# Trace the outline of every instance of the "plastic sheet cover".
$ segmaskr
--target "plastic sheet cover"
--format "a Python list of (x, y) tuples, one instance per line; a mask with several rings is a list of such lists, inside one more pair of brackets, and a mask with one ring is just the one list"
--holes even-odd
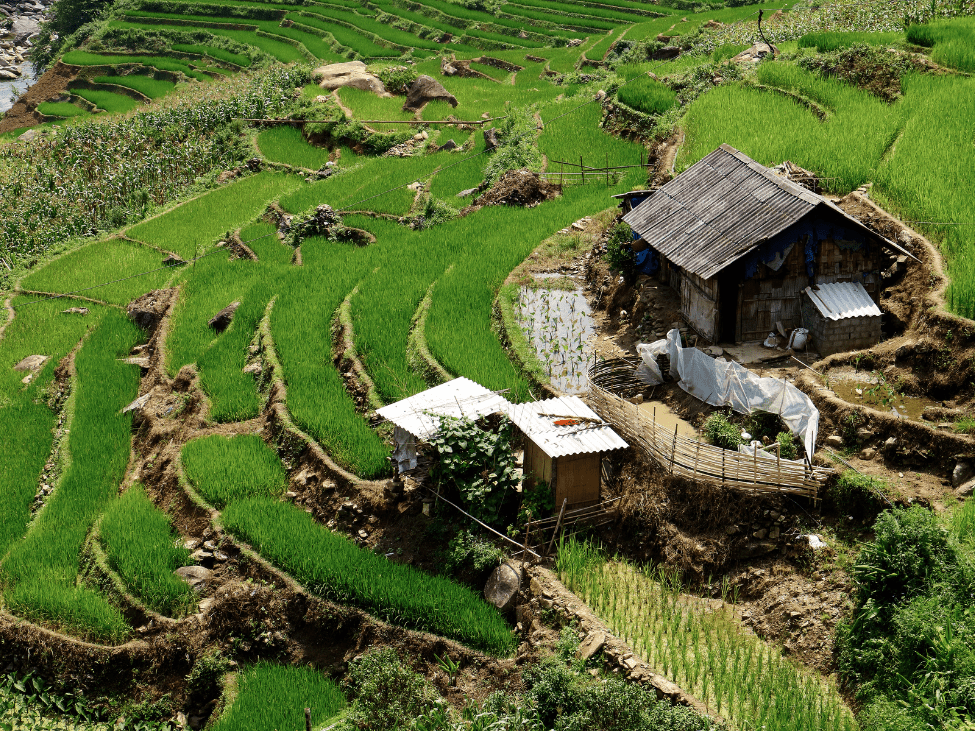
[(759, 376), (734, 361), (718, 361), (696, 348), (681, 348), (679, 331), (673, 328), (666, 338), (647, 345), (640, 345), (636, 348), (643, 361), (640, 371), (653, 377), (661, 373), (656, 362), (656, 355), (670, 354), (670, 372), (684, 391), (714, 406), (729, 406), (738, 413), (748, 413), (759, 410), (778, 414), (790, 430), (802, 438), (807, 456), (814, 454), (818, 432), (819, 412), (807, 395), (784, 380)]

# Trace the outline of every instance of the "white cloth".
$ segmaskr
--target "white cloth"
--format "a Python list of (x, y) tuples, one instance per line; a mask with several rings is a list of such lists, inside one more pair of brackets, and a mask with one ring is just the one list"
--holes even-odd
[(660, 372), (655, 360), (658, 354), (668, 353), (670, 357), (670, 372), (684, 391), (714, 406), (729, 406), (738, 413), (748, 413), (759, 410), (778, 414), (792, 433), (801, 436), (807, 455), (812, 458), (818, 434), (819, 412), (807, 395), (784, 380), (758, 376), (734, 361), (716, 360), (696, 348), (682, 348), (679, 331), (673, 328), (665, 339), (646, 345), (639, 345), (637, 349), (647, 370)]

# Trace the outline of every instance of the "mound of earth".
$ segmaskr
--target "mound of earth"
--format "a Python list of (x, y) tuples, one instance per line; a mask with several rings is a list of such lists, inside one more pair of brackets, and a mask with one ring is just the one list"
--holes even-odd
[(545, 180), (537, 173), (524, 169), (507, 171), (489, 190), (475, 200), (467, 212), (488, 206), (499, 205), (533, 207), (543, 202), (556, 198), (560, 193), (559, 187)]

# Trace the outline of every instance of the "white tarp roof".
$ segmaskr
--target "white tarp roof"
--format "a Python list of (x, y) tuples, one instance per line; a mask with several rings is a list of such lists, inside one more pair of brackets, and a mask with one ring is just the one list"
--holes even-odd
[(377, 410), (379, 415), (421, 440), (425, 440), (436, 434), (439, 428), (439, 416), (476, 419), (480, 417), (505, 411), (510, 404), (505, 398), (466, 378), (460, 377)]
[[(620, 438), (612, 428), (575, 395), (521, 404), (509, 404), (507, 408), (508, 416), (519, 429), (549, 457), (554, 458), (571, 455), (603, 452), (628, 447), (627, 443)], [(568, 418), (579, 418), (579, 424), (557, 426), (554, 422)]]
[(841, 283), (820, 284), (816, 288), (806, 287), (805, 292), (820, 313), (825, 317), (831, 320), (837, 320), (858, 317), (881, 317), (882, 313), (878, 306), (874, 303), (869, 294), (860, 282), (845, 282)]

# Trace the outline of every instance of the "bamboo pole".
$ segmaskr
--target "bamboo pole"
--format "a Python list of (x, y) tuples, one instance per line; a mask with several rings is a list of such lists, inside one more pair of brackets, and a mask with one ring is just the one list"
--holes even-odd
[(567, 503), (567, 498), (564, 498), (555, 527), (552, 537), (544, 553), (545, 557), (549, 555), (559, 529), (565, 510)]

